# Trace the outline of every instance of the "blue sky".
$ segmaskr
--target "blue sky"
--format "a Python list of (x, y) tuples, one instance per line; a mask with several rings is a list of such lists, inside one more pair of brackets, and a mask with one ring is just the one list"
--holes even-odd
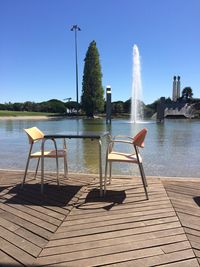
[(62, 100), (69, 97), (76, 100), (74, 36), (74, 32), (69, 31), (72, 25), (78, 24), (82, 31), (78, 33), (79, 95), (81, 95), (81, 88), (85, 54), (91, 41), (95, 39), (99, 52), (103, 76), (102, 80), (104, 88), (109, 84), (112, 89), (112, 101), (129, 99), (131, 95), (132, 73), (132, 45), (137, 44), (140, 52), (142, 69), (143, 100), (147, 105), (162, 96), (171, 97), (173, 76), (181, 75), (181, 89), (187, 86), (191, 86), (195, 97), (200, 97), (200, 18), (199, 14), (200, 8), (200, 0), (71, 0), (0, 0), (0, 103), (9, 102), (20, 102), (29, 101), (40, 102), (54, 98)]

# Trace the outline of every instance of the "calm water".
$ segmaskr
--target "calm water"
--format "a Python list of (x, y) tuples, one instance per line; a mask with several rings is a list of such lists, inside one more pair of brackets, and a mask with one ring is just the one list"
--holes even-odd
[[(131, 124), (126, 120), (119, 119), (113, 120), (111, 126), (105, 125), (105, 120), (61, 119), (55, 120), (10, 120), (0, 121), (0, 141), (1, 145), (0, 154), (0, 169), (24, 169), (29, 146), (27, 137), (23, 130), (25, 128), (36, 126), (46, 133), (72, 132), (95, 131), (110, 131), (112, 135), (120, 134), (121, 135), (128, 135), (132, 136), (145, 126), (148, 130), (145, 147), (142, 151), (145, 171), (147, 175), (166, 176), (200, 177), (200, 157), (199, 153), (200, 149), (200, 121), (178, 120), (165, 120), (165, 124), (157, 124), (151, 121), (139, 124)], [(68, 145), (68, 153), (69, 171), (73, 172), (98, 173), (98, 145), (96, 141), (72, 139), (67, 141)], [(137, 176), (138, 172), (137, 166), (113, 164), (113, 173), (133, 174)], [(55, 170), (54, 163), (50, 160), (51, 163), (45, 160), (45, 167), (51, 170)], [(102, 144), (105, 152), (106, 139)], [(33, 162), (30, 168), (34, 169), (35, 166)], [(60, 161), (61, 169), (63, 167)]]

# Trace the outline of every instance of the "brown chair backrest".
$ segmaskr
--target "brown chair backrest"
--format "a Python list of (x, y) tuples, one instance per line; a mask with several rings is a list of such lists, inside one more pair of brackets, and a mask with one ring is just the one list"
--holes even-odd
[(27, 133), (29, 140), (29, 142), (30, 144), (38, 140), (43, 139), (44, 135), (44, 133), (36, 127), (32, 127), (32, 128), (25, 129), (23, 130)]
[(133, 137), (133, 144), (136, 146), (143, 148), (144, 146), (144, 140), (146, 136), (147, 132), (147, 129), (145, 128), (143, 129)]

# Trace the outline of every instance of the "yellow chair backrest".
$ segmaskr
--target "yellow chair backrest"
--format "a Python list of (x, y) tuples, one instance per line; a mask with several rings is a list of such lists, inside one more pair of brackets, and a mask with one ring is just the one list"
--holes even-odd
[(33, 128), (24, 129), (24, 130), (27, 134), (29, 139), (29, 143), (32, 143), (38, 140), (43, 139), (44, 135), (44, 133), (36, 127), (31, 127)]

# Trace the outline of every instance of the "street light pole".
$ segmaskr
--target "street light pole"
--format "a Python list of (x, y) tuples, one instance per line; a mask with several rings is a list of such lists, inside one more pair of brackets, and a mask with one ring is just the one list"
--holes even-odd
[(76, 70), (76, 96), (77, 108), (77, 112), (78, 110), (78, 105), (79, 101), (78, 92), (78, 68), (77, 53), (77, 31), (78, 31), (82, 30), (77, 26), (79, 25), (73, 25), (71, 29), (71, 31), (74, 31), (75, 33), (75, 54)]

